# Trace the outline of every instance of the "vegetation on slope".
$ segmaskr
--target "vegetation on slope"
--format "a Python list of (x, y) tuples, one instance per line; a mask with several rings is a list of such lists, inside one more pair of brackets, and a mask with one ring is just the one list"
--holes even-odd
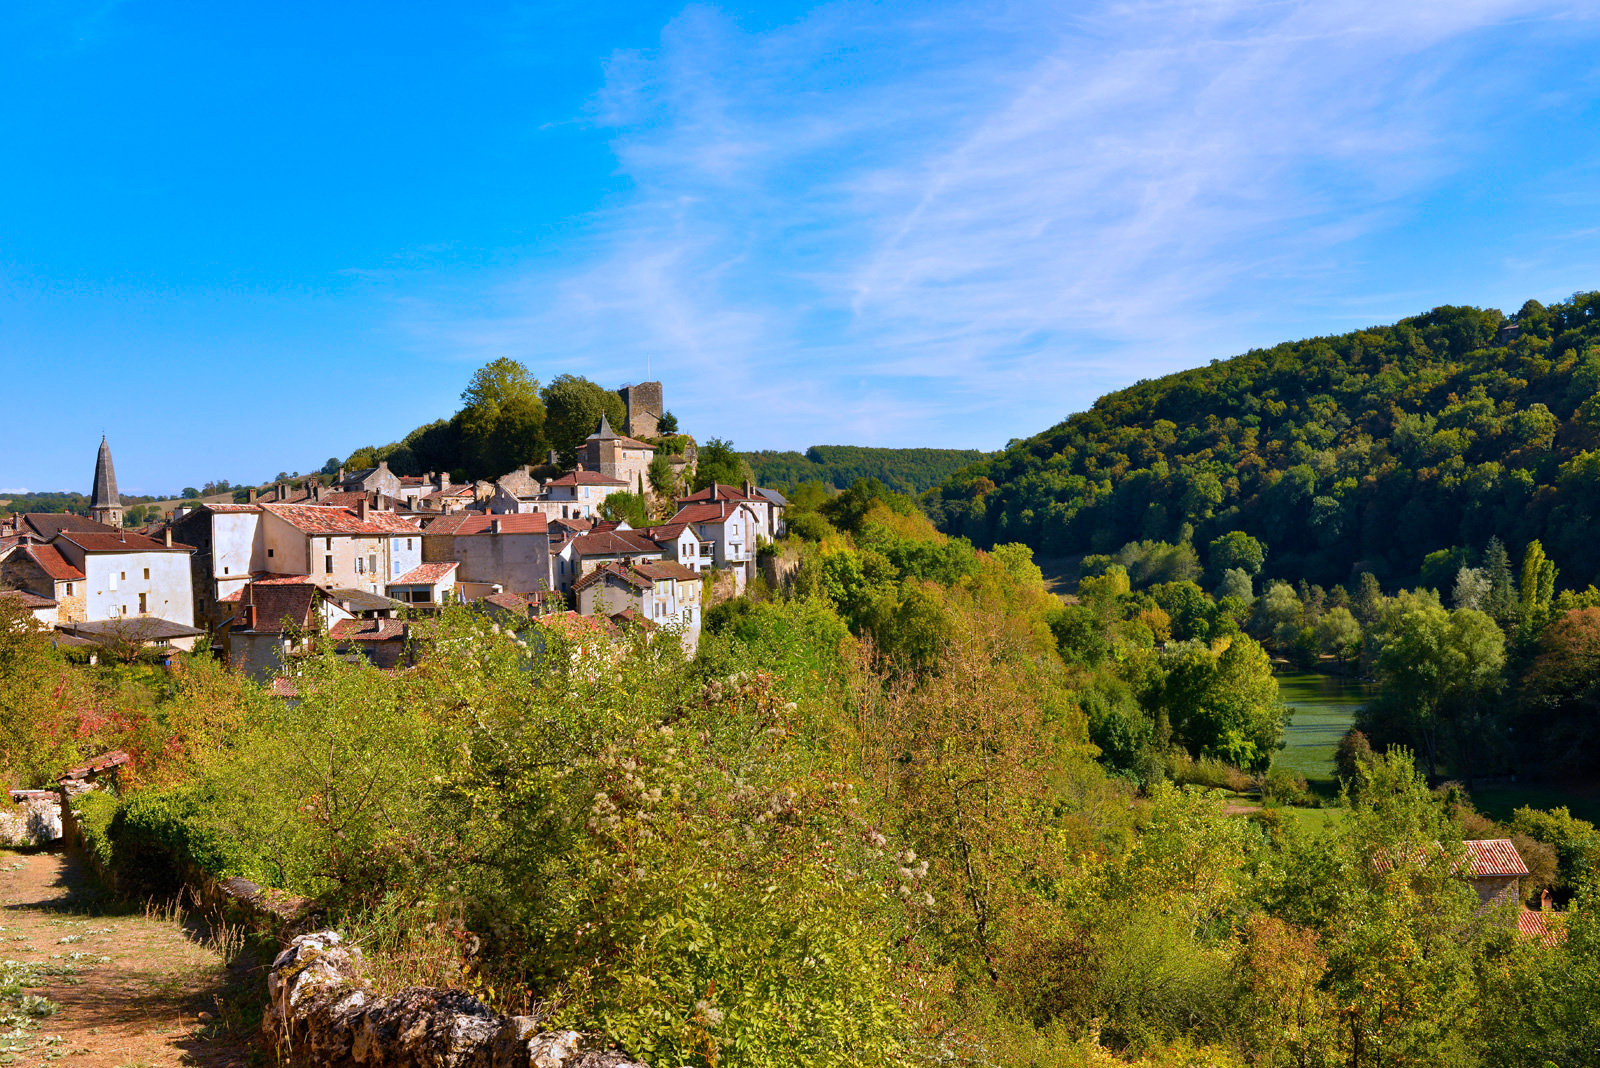
[(1200, 553), (1219, 535), (1239, 529), (1270, 547), (1269, 575), (1329, 585), (1369, 571), (1386, 583), (1408, 583), (1430, 552), (1481, 550), (1493, 536), (1514, 547), (1538, 539), (1562, 569), (1585, 585), (1600, 571), (1600, 543), (1589, 531), (1600, 510), (1600, 294), (1586, 293), (1547, 308), (1531, 300), (1508, 322), (1498, 311), (1446, 306), (1390, 326), (1278, 345), (1110, 393), (1088, 410), (959, 472), (923, 498), (940, 528), (982, 546), (1019, 540), (1051, 556), (1112, 552), (1128, 542), (1192, 543)]
[(981, 460), (989, 454), (976, 450), (921, 448), (892, 449), (851, 446), (813, 446), (804, 453), (789, 451), (757, 451), (743, 454), (761, 485), (790, 486), (809, 481), (818, 481), (840, 491), (862, 478), (874, 478), (890, 489), (903, 494), (916, 494), (937, 485), (964, 466)]

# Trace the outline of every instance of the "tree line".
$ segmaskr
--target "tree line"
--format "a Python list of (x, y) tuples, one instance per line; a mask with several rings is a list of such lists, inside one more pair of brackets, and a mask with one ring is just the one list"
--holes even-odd
[(813, 446), (803, 453), (792, 451), (758, 451), (744, 454), (758, 481), (765, 485), (787, 486), (809, 481), (818, 481), (842, 491), (860, 478), (874, 478), (895, 492), (914, 495), (937, 485), (963, 467), (985, 458), (989, 454), (976, 450), (925, 448), (890, 449), (853, 446)]
[(1334, 585), (1368, 570), (1387, 586), (1414, 585), (1429, 554), (1485, 546), (1493, 536), (1509, 546), (1538, 541), (1585, 585), (1600, 572), (1600, 547), (1588, 530), (1600, 507), (1600, 294), (1582, 293), (1548, 308), (1530, 300), (1509, 320), (1496, 310), (1448, 306), (1386, 326), (1277, 345), (1109, 393), (1084, 412), (955, 474), (922, 499), (941, 529), (984, 545), (1018, 540), (1051, 557), (1110, 552), (1132, 540), (1192, 544), (1198, 553), (1222, 533), (1238, 529), (1271, 546), (1273, 577)]

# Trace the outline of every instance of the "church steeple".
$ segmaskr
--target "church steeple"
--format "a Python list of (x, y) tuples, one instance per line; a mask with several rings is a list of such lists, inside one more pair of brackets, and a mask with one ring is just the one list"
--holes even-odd
[(90, 517), (96, 521), (117, 528), (122, 526), (123, 511), (118, 493), (113, 463), (107, 439), (103, 436), (97, 457), (90, 506)]

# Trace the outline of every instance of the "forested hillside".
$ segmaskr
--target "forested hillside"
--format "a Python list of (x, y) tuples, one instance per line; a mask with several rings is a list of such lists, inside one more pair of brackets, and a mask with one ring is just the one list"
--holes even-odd
[(983, 460), (988, 454), (975, 450), (925, 448), (893, 449), (852, 446), (813, 446), (803, 453), (792, 451), (758, 451), (743, 454), (759, 482), (768, 485), (790, 485), (816, 480), (837, 489), (848, 488), (857, 478), (876, 478), (888, 488), (901, 493), (919, 493), (939, 484), (964, 466)]
[(1224, 532), (1242, 530), (1268, 543), (1267, 574), (1332, 584), (1365, 571), (1400, 584), (1418, 575), (1427, 554), (1462, 547), (1456, 558), (1468, 561), (1495, 536), (1513, 546), (1540, 539), (1568, 583), (1581, 588), (1600, 572), (1600, 542), (1590, 534), (1600, 497), (1600, 293), (1584, 293), (1548, 308), (1530, 300), (1510, 321), (1493, 309), (1446, 307), (1391, 325), (1278, 345), (1113, 392), (1055, 427), (959, 471), (922, 499), (938, 526), (982, 545), (1022, 541), (1050, 556), (1111, 552), (1131, 541), (1191, 542), (1199, 551)]

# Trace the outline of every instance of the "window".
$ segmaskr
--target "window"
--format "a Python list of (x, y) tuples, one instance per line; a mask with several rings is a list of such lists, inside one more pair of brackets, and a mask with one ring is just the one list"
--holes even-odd
[(393, 570), (396, 575), (400, 574), (401, 564), (399, 561), (395, 561), (393, 565)]
[(147, 594), (142, 592), (139, 595), (139, 610), (142, 615), (148, 612), (147, 599)]
[(68, 581), (65, 585), (65, 594), (71, 597), (74, 593), (74, 584)]
[(120, 579), (125, 581), (126, 577), (126, 572), (124, 571), (119, 573)]
[(269, 559), (274, 557), (274, 549), (268, 547), (266, 554)]
[(373, 574), (377, 573), (378, 569), (376, 565), (377, 558), (375, 554), (368, 557), (368, 571)]
[(326, 574), (332, 574), (334, 569), (333, 556), (327, 555), (324, 562)]
[(359, 555), (355, 559), (355, 570), (358, 575), (364, 573), (364, 561)]
[(224, 568), (224, 574), (227, 575), (230, 573), (230, 569), (227, 565)]
[(405, 547), (407, 551), (411, 551), (413, 546), (412, 545), (412, 539), (406, 539)]
[(325, 537), (325, 550), (331, 550), (332, 545), (332, 541), (331, 537)]
[(148, 581), (150, 577), (150, 572), (149, 568), (143, 568), (143, 578)]
[(111, 573), (108, 577), (108, 587), (111, 592), (116, 592), (118, 579), (116, 573)]

